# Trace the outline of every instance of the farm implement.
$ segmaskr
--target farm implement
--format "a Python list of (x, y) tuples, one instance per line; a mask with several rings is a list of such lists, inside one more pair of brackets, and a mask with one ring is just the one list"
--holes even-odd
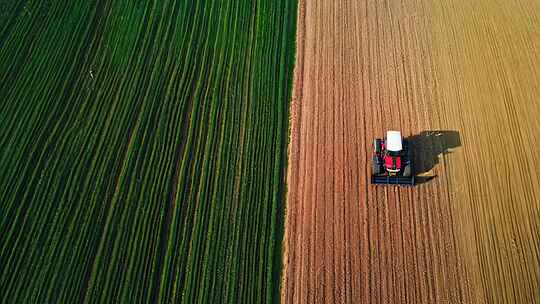
[(408, 141), (403, 139), (399, 131), (387, 131), (386, 139), (382, 139), (378, 138), (374, 140), (374, 154), (372, 160), (372, 170), (371, 183), (377, 185), (400, 185), (411, 186), (415, 185), (415, 174), (414, 170), (412, 150)]

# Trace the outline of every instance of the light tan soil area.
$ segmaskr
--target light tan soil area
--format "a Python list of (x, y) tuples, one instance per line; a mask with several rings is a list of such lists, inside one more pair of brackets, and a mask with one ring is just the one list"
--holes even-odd
[(540, 303), (540, 1), (463, 1), (444, 2), (434, 7), (433, 35), (439, 112), (444, 114), (444, 126), (460, 131), (462, 147), (449, 157), (448, 165), (451, 169), (449, 190), (453, 193), (452, 205), (456, 240), (477, 287), (476, 302), (525, 303)]
[[(288, 186), (282, 302), (287, 303), (531, 303), (540, 300), (539, 232), (540, 228), (540, 155), (540, 98), (540, 5), (534, 1), (444, 1), (301, 1), (297, 29), (297, 58), (291, 116), (291, 141), (289, 153)], [(436, 177), (413, 188), (371, 186), (369, 182), (373, 138), (382, 137), (387, 129), (400, 130), (415, 143), (416, 169)]]

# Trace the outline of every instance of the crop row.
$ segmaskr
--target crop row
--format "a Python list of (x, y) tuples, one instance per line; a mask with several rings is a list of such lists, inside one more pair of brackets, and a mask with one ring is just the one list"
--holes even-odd
[(284, 188), (289, 103), (294, 55), (296, 1), (109, 1), (41, 1), (29, 0), (10, 3), (0, 18), (0, 244), (0, 302), (165, 302), (250, 303), (275, 301), (279, 295)]

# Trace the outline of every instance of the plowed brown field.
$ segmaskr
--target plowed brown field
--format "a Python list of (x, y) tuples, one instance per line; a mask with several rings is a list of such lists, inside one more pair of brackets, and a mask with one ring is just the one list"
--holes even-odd
[[(540, 301), (540, 149), (537, 145), (540, 141), (540, 1), (412, 1), (300, 0), (297, 33), (297, 58), (291, 116), (291, 143), (289, 150), (288, 193), (282, 299), (284, 303), (531, 303)], [(387, 129), (402, 130), (417, 146), (415, 158), (418, 170), (436, 177), (413, 188), (375, 187), (369, 184), (372, 138), (383, 136)]]

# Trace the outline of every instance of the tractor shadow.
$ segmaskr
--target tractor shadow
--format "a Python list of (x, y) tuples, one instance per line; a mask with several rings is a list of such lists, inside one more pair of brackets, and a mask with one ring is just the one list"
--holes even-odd
[[(428, 131), (423, 131), (420, 133), (406, 138), (412, 148), (415, 175), (421, 175), (430, 171), (439, 163), (439, 156), (453, 152), (450, 150), (461, 146), (461, 139), (458, 131), (446, 130), (430, 130)], [(427, 182), (436, 177), (437, 176), (416, 176), (417, 185)]]

